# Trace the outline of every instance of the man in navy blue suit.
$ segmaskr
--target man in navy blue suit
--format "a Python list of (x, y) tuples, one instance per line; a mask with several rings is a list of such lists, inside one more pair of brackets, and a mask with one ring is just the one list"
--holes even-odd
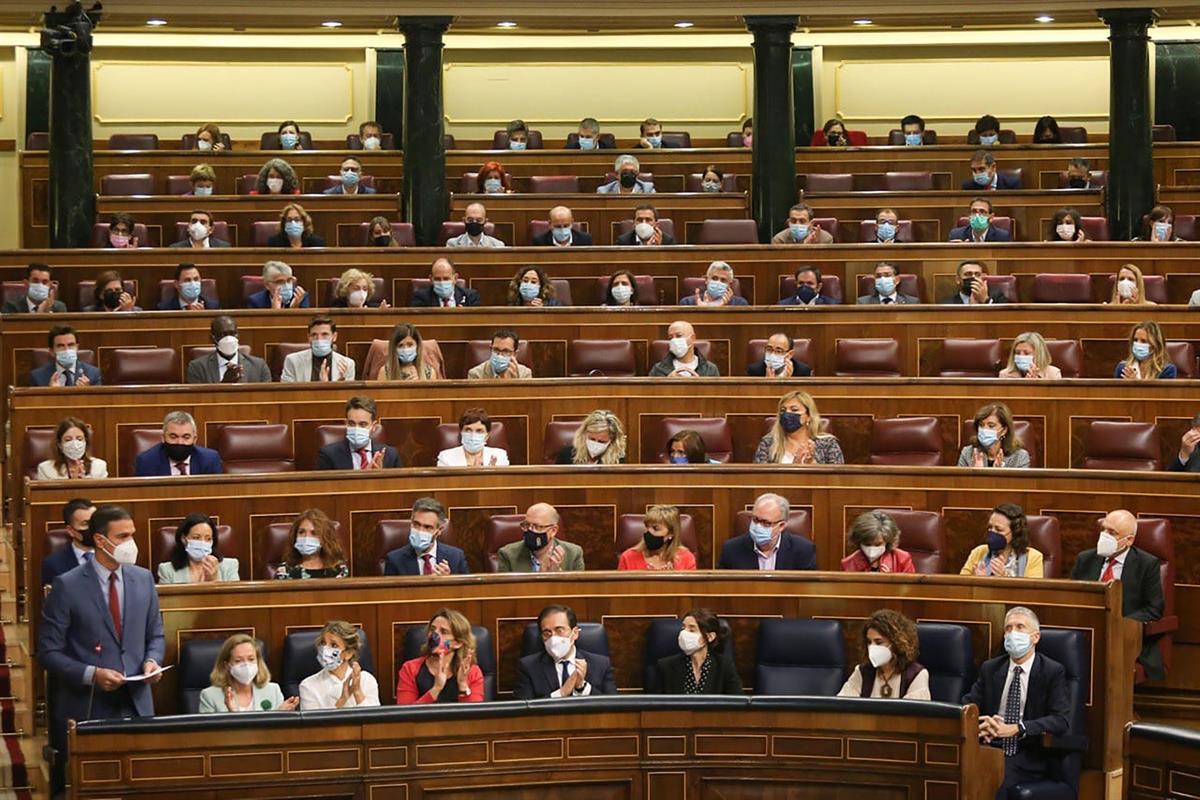
[(790, 505), (787, 499), (777, 494), (767, 493), (757, 498), (753, 509), (749, 533), (726, 541), (723, 545), (718, 565), (718, 569), (764, 570), (816, 570), (815, 545), (806, 538), (785, 531), (790, 512)]
[(217, 451), (197, 445), (196, 425), (192, 416), (185, 411), (172, 411), (165, 416), (163, 424), (163, 441), (138, 455), (135, 461), (135, 477), (169, 476), (223, 473), (223, 465)]
[(990, 151), (981, 149), (974, 154), (971, 161), (972, 178), (963, 182), (961, 188), (966, 191), (975, 190), (1017, 190), (1022, 189), (1020, 179), (1013, 175), (999, 173), (994, 156)]
[(55, 578), (83, 564), (92, 557), (93, 548), (84, 544), (90, 518), (95, 511), (95, 506), (90, 500), (83, 498), (75, 498), (67, 502), (63, 509), (63, 521), (70, 538), (70, 542), (44, 557), (41, 568), (41, 582), (43, 586), (51, 585)]
[(949, 236), (949, 242), (970, 242), (974, 243), (1009, 242), (1013, 240), (1010, 232), (992, 225), (994, 214), (992, 202), (988, 198), (978, 197), (971, 202), (967, 219), (967, 224), (952, 229)]
[(30, 372), (30, 386), (75, 386), (100, 385), (103, 381), (98, 367), (78, 361), (78, 342), (74, 329), (68, 325), (58, 325), (51, 328), (48, 335), (48, 344), (54, 360)]
[(518, 674), (513, 693), (514, 699), (566, 698), (596, 695), (617, 695), (617, 690), (609, 656), (584, 651), (577, 648), (580, 631), (575, 613), (570, 607), (554, 604), (543, 609), (537, 620), (543, 646), (542, 651), (521, 658), (518, 664)]
[(434, 575), (471, 574), (463, 550), (438, 540), (446, 528), (447, 518), (444, 507), (433, 497), (424, 497), (415, 501), (412, 508), (410, 521), (409, 544), (387, 553), (384, 575)]
[(822, 273), (818, 267), (807, 265), (801, 265), (795, 273), (796, 291), (792, 296), (783, 298), (779, 301), (779, 305), (790, 306), (803, 306), (836, 305), (839, 301), (821, 293), (822, 283)]

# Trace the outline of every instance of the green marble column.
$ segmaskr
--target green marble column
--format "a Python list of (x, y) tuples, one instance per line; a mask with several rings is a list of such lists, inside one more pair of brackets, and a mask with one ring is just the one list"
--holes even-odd
[(442, 62), (443, 36), (451, 21), (451, 17), (403, 17), (398, 20), (398, 27), (405, 36), (404, 53), (403, 141), (404, 159), (404, 182), (403, 201), (407, 220), (413, 224), (416, 243), (420, 246), (437, 246), (442, 223), (447, 219), (449, 197), (446, 183), (442, 89)]
[(404, 51), (400, 49), (376, 49), (375, 118), (381, 125), (384, 132), (393, 134), (398, 147), (403, 147), (404, 79)]
[(49, 102), (51, 66), (51, 58), (39, 48), (28, 47), (26, 51), (25, 128), (24, 133), (26, 140), (31, 133), (49, 131)]
[(42, 48), (52, 59), (50, 82), (49, 123), (49, 224), (50, 246), (56, 248), (89, 247), (96, 214), (96, 196), (93, 186), (92, 132), (90, 78), (90, 54), (92, 47), (92, 30), (101, 18), (98, 6), (86, 11), (76, 1), (63, 10), (47, 12), (41, 42)]
[(1110, 87), (1109, 154), (1107, 188), (1107, 212), (1111, 239), (1128, 240), (1140, 235), (1143, 217), (1154, 205), (1155, 187), (1152, 151), (1152, 125), (1148, 27), (1156, 21), (1157, 15), (1153, 8), (1100, 10), (1098, 14), (1110, 28)]
[(758, 224), (760, 242), (768, 242), (773, 234), (785, 225), (789, 207), (796, 202), (795, 133), (791, 35), (799, 22), (796, 15), (775, 16), (747, 16), (744, 21), (754, 38), (754, 143), (752, 157), (752, 212)]

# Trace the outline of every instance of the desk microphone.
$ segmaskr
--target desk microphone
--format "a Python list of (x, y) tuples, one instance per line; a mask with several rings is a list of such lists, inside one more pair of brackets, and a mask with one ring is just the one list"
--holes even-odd
[[(96, 687), (96, 675), (94, 670), (90, 691), (86, 717), (89, 721), (91, 718), (94, 698)], [(100, 656), (102, 649), (101, 645), (98, 641), (95, 646), (94, 650), (96, 657), (96, 661), (95, 670), (98, 671), (99, 667)]]

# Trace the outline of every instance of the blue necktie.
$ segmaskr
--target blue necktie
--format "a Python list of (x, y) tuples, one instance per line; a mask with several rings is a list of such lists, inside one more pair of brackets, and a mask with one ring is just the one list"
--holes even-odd
[[(1021, 683), (1020, 679), (1023, 671), (1021, 665), (1013, 668), (1013, 675), (1006, 698), (1004, 720), (1005, 724), (1015, 724), (1019, 722), (1020, 716)], [(1016, 755), (1018, 748), (1018, 737), (1014, 736), (1003, 739), (1003, 751), (1006, 756)]]
[(567, 660), (564, 660), (560, 662), (561, 668), (561, 685), (565, 685), (568, 681), (570, 677)]

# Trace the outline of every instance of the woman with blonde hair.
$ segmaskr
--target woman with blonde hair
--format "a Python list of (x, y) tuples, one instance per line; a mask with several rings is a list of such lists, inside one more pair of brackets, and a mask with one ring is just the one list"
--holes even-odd
[(1139, 305), (1144, 304), (1153, 305), (1157, 304), (1146, 298), (1145, 283), (1143, 272), (1136, 264), (1129, 263), (1121, 266), (1117, 274), (1109, 304), (1118, 305)]
[(387, 360), (375, 376), (375, 380), (416, 381), (437, 380), (437, 375), (431, 366), (425, 362), (421, 335), (416, 326), (408, 323), (399, 323), (393, 329), (388, 340), (388, 351)]
[(1177, 377), (1177, 367), (1170, 361), (1166, 348), (1165, 337), (1158, 323), (1148, 320), (1134, 326), (1129, 336), (1130, 352), (1128, 357), (1116, 365), (1114, 377), (1129, 380), (1173, 379)]
[(396, 701), (397, 705), (476, 702), (484, 702), (484, 680), (482, 672), (476, 661), (476, 641), (469, 620), (459, 612), (446, 607), (435, 612), (427, 627), (426, 637), (418, 657), (407, 661), (402, 666), (398, 674)]
[(681, 516), (677, 506), (655, 505), (649, 508), (644, 517), (645, 530), (642, 541), (624, 551), (619, 558), (618, 570), (695, 570), (697, 566), (694, 554), (681, 543)]
[(377, 679), (362, 667), (358, 657), (363, 638), (357, 626), (345, 621), (333, 620), (326, 623), (314, 644), (318, 664), (322, 669), (306, 678), (299, 685), (301, 710), (354, 708), (380, 705)]
[(342, 273), (335, 288), (335, 296), (330, 304), (330, 308), (376, 308), (385, 309), (390, 307), (386, 300), (372, 300), (371, 296), (374, 288), (373, 274), (357, 268), (349, 268)]
[(1050, 352), (1043, 337), (1038, 332), (1025, 332), (1018, 335), (1013, 341), (1007, 365), (999, 374), (1000, 378), (1037, 379), (1058, 380), (1063, 378), (1059, 368), (1052, 365)]
[(332, 520), (320, 509), (313, 508), (302, 511), (293, 521), (289, 536), (291, 545), (287, 551), (284, 563), (276, 567), (275, 579), (341, 578), (349, 576), (349, 568)]
[(809, 394), (801, 391), (792, 391), (783, 395), (778, 404), (778, 411), (770, 433), (764, 436), (757, 447), (753, 459), (753, 463), (796, 464), (844, 464), (844, 457), (837, 438), (830, 434), (820, 433), (821, 419), (814, 400)]
[(572, 444), (565, 446), (559, 453), (555, 463), (561, 465), (609, 465), (626, 463), (626, 436), (621, 421), (613, 412), (606, 410), (595, 410), (587, 415), (576, 430)]
[(291, 711), (299, 706), (299, 697), (284, 699), (280, 686), (271, 680), (271, 673), (256, 640), (248, 634), (238, 633), (227, 638), (220, 649), (210, 676), (210, 685), (200, 693), (199, 713), (214, 713), (270, 710)]

